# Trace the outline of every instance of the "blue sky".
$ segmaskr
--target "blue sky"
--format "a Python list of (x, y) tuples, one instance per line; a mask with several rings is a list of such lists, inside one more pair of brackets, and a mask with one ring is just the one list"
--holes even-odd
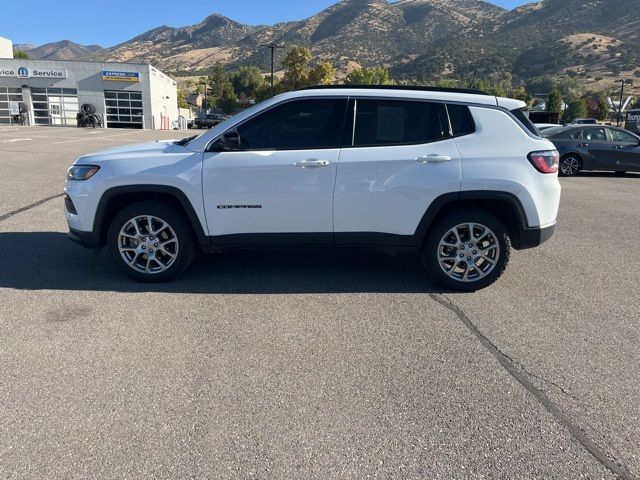
[[(59, 0), (55, 1), (39, 0), (3, 0), (0, 22), (0, 35), (11, 39), (16, 43), (26, 43), (41, 44), (66, 39), (83, 44), (99, 44), (103, 46), (111, 46), (129, 39), (148, 30), (164, 24), (175, 27), (196, 23), (212, 13), (219, 13), (243, 23), (254, 24), (268, 24), (305, 18), (318, 12), (338, 0), (202, 0), (196, 1), (150, 0), (143, 1), (129, 0)], [(489, 0), (496, 4), (511, 9), (531, 0)]]

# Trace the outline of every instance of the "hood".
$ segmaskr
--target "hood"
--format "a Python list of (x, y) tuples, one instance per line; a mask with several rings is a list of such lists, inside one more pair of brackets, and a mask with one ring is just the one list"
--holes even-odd
[(99, 163), (109, 160), (131, 158), (155, 156), (160, 156), (164, 154), (179, 153), (183, 153), (188, 150), (181, 146), (174, 144), (175, 140), (164, 140), (160, 141), (150, 142), (129, 145), (107, 149), (86, 155), (82, 156), (75, 162), (76, 164)]

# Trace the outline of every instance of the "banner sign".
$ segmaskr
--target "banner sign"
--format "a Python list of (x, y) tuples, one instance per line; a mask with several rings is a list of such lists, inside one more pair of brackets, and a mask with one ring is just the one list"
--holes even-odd
[(102, 79), (108, 81), (140, 82), (140, 72), (130, 72), (108, 71), (102, 71)]
[(0, 77), (13, 77), (26, 79), (29, 78), (42, 78), (63, 79), (67, 78), (67, 69), (54, 69), (40, 68), (38, 69), (34, 68), (32, 69), (22, 66), (16, 68), (10, 67), (8, 68), (0, 67)]

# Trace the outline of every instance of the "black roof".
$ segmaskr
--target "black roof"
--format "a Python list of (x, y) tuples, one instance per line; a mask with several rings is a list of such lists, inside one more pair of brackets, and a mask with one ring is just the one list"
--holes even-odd
[(390, 85), (319, 85), (317, 86), (305, 87), (298, 90), (333, 89), (358, 89), (381, 90), (395, 90), (418, 91), (436, 92), (455, 93), (482, 95), (491, 95), (486, 92), (476, 89), (456, 88), (425, 86)]

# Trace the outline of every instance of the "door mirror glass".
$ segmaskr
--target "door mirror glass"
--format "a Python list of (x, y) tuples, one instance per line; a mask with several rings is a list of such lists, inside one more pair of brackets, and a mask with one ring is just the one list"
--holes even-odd
[(237, 151), (241, 150), (240, 136), (237, 130), (231, 130), (224, 133), (212, 146), (211, 151), (218, 152), (222, 152)]

